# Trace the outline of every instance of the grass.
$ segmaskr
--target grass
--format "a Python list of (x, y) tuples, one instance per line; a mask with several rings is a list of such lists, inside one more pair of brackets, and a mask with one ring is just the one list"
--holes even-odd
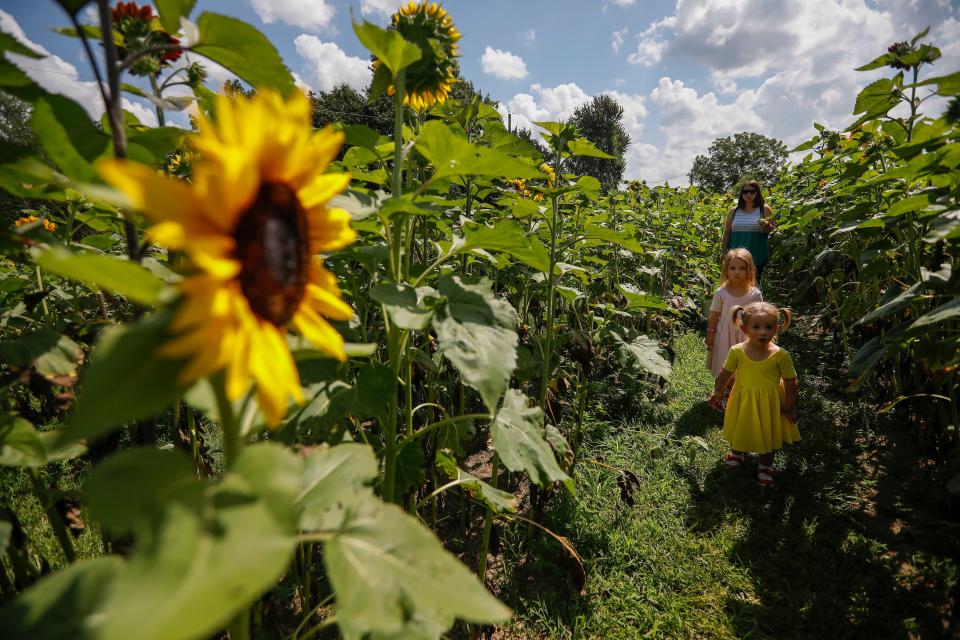
[[(800, 409), (803, 441), (777, 456), (781, 475), (775, 489), (762, 489), (754, 483), (755, 458), (739, 471), (729, 471), (719, 462), (727, 444), (720, 437), (720, 417), (703, 403), (712, 388), (712, 378), (702, 365), (705, 355), (699, 336), (687, 333), (674, 343), (677, 357), (665, 404), (641, 406), (640, 417), (620, 423), (592, 421), (585, 444), (585, 456), (607, 465), (631, 470), (641, 479), (632, 506), (622, 502), (614, 471), (593, 463), (579, 467), (576, 496), (555, 499), (547, 513), (546, 526), (570, 538), (585, 560), (589, 581), (580, 594), (558, 546), (548, 538), (537, 539), (526, 555), (521, 533), (506, 531), (502, 562), (510, 578), (501, 588), (500, 597), (518, 612), (514, 621), (494, 636), (505, 638), (799, 638), (928, 637), (945, 635), (943, 606), (957, 583), (957, 565), (943, 554), (918, 547), (896, 550), (900, 542), (890, 531), (887, 514), (877, 513), (878, 487), (885, 482), (883, 460), (867, 463), (868, 456), (882, 448), (881, 427), (874, 407), (856, 398), (833, 398), (818, 355), (805, 340), (785, 336), (784, 345), (793, 353), (801, 380)], [(915, 580), (905, 580), (903, 558), (909, 558)]]

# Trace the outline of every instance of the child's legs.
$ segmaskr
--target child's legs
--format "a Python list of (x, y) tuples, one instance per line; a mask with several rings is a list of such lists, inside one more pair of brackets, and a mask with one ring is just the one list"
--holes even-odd
[(766, 467), (772, 467), (775, 458), (776, 450), (768, 453), (760, 455), (759, 458), (759, 463)]

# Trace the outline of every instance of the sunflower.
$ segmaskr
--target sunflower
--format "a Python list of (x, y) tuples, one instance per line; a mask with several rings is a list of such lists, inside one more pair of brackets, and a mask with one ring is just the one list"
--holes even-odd
[(543, 173), (547, 174), (548, 178), (548, 186), (553, 187), (556, 180), (556, 174), (553, 168), (547, 163), (542, 163), (539, 168)]
[[(398, 10), (392, 17), (392, 25), (405, 39), (420, 47), (422, 58), (407, 68), (403, 104), (422, 111), (436, 104), (445, 102), (456, 79), (456, 57), (460, 56), (457, 42), (462, 36), (453, 25), (451, 18), (443, 8), (434, 3), (423, 2), (419, 3), (411, 2)], [(396, 86), (390, 85), (387, 91), (388, 95), (394, 95)], [(381, 63), (377, 59), (375, 67)]]
[(56, 231), (57, 225), (45, 218), (41, 219), (34, 215), (29, 215), (15, 220), (15, 227), (19, 228), (20, 227), (35, 223), (40, 219), (42, 227), (47, 231), (50, 232)]
[(170, 327), (175, 336), (160, 348), (161, 357), (188, 357), (179, 381), (183, 384), (225, 369), (227, 396), (234, 400), (246, 392), (253, 378), (260, 404), (270, 426), (276, 426), (286, 413), (290, 398), (303, 402), (298, 372), (285, 340), (288, 325), (293, 325), (309, 342), (337, 359), (346, 360), (342, 338), (324, 318), (349, 320), (354, 312), (342, 299), (335, 279), (316, 254), (339, 250), (355, 239), (346, 210), (325, 207), (326, 201), (346, 187), (351, 177), (345, 173), (323, 174), (342, 146), (343, 134), (329, 128), (313, 133), (308, 99), (297, 91), (288, 102), (271, 91), (262, 91), (250, 99), (217, 98), (216, 124), (201, 116), (190, 146), (195, 154), (191, 184), (167, 177), (144, 165), (121, 160), (101, 160), (97, 166), (104, 180), (126, 194), (134, 206), (155, 223), (147, 232), (152, 241), (185, 252), (196, 269), (178, 285), (183, 296)]

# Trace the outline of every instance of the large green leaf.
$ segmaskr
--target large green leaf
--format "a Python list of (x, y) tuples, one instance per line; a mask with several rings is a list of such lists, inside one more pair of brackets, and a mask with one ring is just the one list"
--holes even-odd
[(124, 568), (124, 562), (120, 557), (110, 555), (89, 560), (82, 560), (44, 578), (13, 600), (0, 614), (0, 628), (9, 640), (93, 640), (101, 637), (97, 632), (97, 621), (96, 611), (109, 585)]
[(4, 32), (0, 32), (0, 52), (9, 52), (18, 54), (29, 58), (40, 59), (45, 56), (24, 45), (13, 36)]
[(606, 159), (615, 159), (617, 158), (599, 149), (589, 140), (581, 137), (571, 140), (568, 144), (568, 148), (571, 156), (585, 156)]
[(51, 249), (34, 251), (34, 259), (42, 268), (61, 276), (85, 283), (96, 291), (102, 288), (148, 306), (155, 306), (161, 293), (167, 285), (148, 270), (136, 263), (103, 255), (73, 253), (61, 246)]
[(618, 344), (621, 353), (643, 370), (669, 380), (671, 373), (671, 363), (662, 355), (662, 348), (656, 340), (641, 334), (629, 342), (622, 340), (616, 333), (612, 333)]
[(951, 301), (941, 305), (929, 312), (918, 318), (910, 327), (911, 331), (927, 327), (960, 316), (960, 296)]
[(315, 450), (305, 461), (303, 480), (296, 499), (300, 510), (299, 528), (305, 531), (338, 529), (342, 525), (349, 510), (362, 499), (371, 495), (370, 487), (378, 476), (378, 462), (372, 450), (368, 445), (345, 443), (332, 447), (322, 447)]
[(173, 34), (180, 30), (180, 16), (188, 17), (196, 3), (196, 0), (154, 0), (154, 4), (157, 10), (159, 19), (161, 24), (166, 31)]
[(368, 638), (438, 638), (457, 618), (476, 623), (502, 622), (509, 618), (511, 612), (486, 591), (475, 575), (446, 550), (433, 533), (399, 508), (369, 497), (348, 511), (348, 517), (325, 547), (325, 564), (336, 595), (336, 620), (345, 640)]
[(900, 310), (912, 303), (923, 295), (923, 282), (918, 282), (907, 289), (899, 292), (894, 290), (882, 300), (880, 305), (858, 320), (854, 325), (855, 326), (868, 323), (887, 316)]
[(32, 129), (43, 150), (65, 175), (77, 181), (89, 182), (97, 180), (97, 175), (91, 164), (94, 159), (108, 151), (110, 147), (110, 138), (96, 128), (84, 109), (74, 101), (62, 95), (47, 94), (34, 100), (31, 118)]
[(503, 252), (542, 272), (549, 271), (549, 254), (546, 248), (538, 238), (528, 234), (517, 222), (501, 217), (492, 227), (465, 221), (463, 228), (464, 238), (462, 244), (455, 245), (458, 252), (480, 249)]
[(445, 451), (439, 451), (436, 457), (436, 464), (452, 481), (469, 493), (469, 495), (496, 513), (515, 512), (518, 506), (518, 498), (511, 493), (494, 487), (459, 467), (455, 459)]
[(416, 148), (431, 164), (435, 169), (430, 182), (454, 176), (480, 175), (493, 177), (524, 178), (545, 178), (544, 174), (531, 164), (490, 148), (471, 144), (462, 133), (438, 120), (431, 120), (424, 124), (417, 139)]
[(39, 468), (53, 461), (71, 459), (86, 453), (86, 447), (79, 445), (58, 446), (56, 442), (56, 432), (51, 431), (39, 432), (26, 420), (20, 417), (6, 415), (0, 423), (0, 466), (23, 466)]
[(108, 459), (93, 470), (87, 479), (84, 490), (94, 516), (105, 529), (117, 535), (122, 535), (147, 529), (155, 519), (156, 514), (174, 502), (182, 503), (196, 510), (202, 508), (204, 485), (196, 476), (189, 460), (180, 451), (170, 450), (163, 451), (153, 448), (140, 448), (125, 451)]
[(490, 428), (494, 448), (506, 467), (512, 471), (525, 471), (533, 481), (542, 487), (547, 487), (555, 481), (562, 481), (573, 492), (573, 481), (560, 467), (550, 444), (544, 426), (544, 415), (541, 408), (529, 406), (529, 398), (518, 390), (510, 389)]
[(378, 59), (388, 68), (394, 77), (402, 69), (419, 60), (422, 56), (422, 52), (418, 46), (408, 41), (395, 29), (386, 30), (365, 20), (361, 24), (353, 23), (353, 29), (361, 43)]
[(644, 253), (646, 249), (643, 244), (637, 241), (632, 234), (624, 231), (617, 231), (595, 224), (588, 223), (584, 225), (584, 234), (587, 239), (595, 239), (604, 240), (618, 245), (637, 253)]
[(651, 293), (639, 290), (637, 286), (629, 283), (618, 283), (618, 287), (625, 297), (627, 301), (627, 308), (630, 309), (640, 308), (664, 310), (668, 308), (666, 303), (661, 297)]
[(853, 115), (864, 113), (871, 116), (884, 114), (899, 103), (899, 94), (893, 81), (887, 78), (882, 78), (868, 85), (857, 95)]
[(176, 381), (184, 361), (159, 357), (155, 352), (168, 338), (169, 312), (160, 312), (136, 324), (113, 328), (104, 333), (95, 351), (90, 364), (81, 379), (81, 393), (75, 409), (68, 419), (62, 439), (67, 442), (93, 438), (113, 430), (125, 421), (139, 419), (155, 415), (167, 408), (183, 390)]
[[(114, 581), (99, 614), (102, 620), (98, 636), (106, 640), (137, 638), (141, 640), (172, 640), (207, 637), (219, 629), (275, 583), (289, 565), (295, 545), (293, 523), (282, 513), (292, 513), (297, 483), (290, 478), (298, 471), (296, 456), (273, 443), (245, 447), (232, 470), (217, 482), (206, 486), (200, 501), (195, 504), (177, 500), (168, 501), (154, 514), (147, 532), (140, 535), (125, 571)], [(147, 478), (141, 473), (116, 479), (122, 483), (145, 482)], [(188, 485), (194, 476), (188, 467), (181, 481)]]
[(199, 31), (199, 42), (193, 47), (194, 51), (216, 62), (257, 88), (271, 88), (279, 90), (285, 96), (296, 89), (293, 79), (274, 45), (259, 31), (249, 24), (238, 19), (213, 13), (205, 12), (199, 16), (197, 24)]
[(432, 324), (437, 335), (440, 349), (461, 374), (464, 382), (478, 391), (490, 412), (495, 412), (516, 364), (517, 335), (515, 329), (515, 311), (508, 302), (496, 298), (488, 280), (470, 281), (460, 276), (443, 275), (438, 282), (438, 290), (445, 298), (434, 314)]
[(416, 330), (423, 329), (429, 325), (432, 314), (432, 310), (423, 304), (424, 298), (436, 295), (436, 291), (430, 287), (420, 287), (416, 289), (404, 284), (382, 283), (370, 288), (370, 297), (384, 306), (392, 323), (401, 329)]

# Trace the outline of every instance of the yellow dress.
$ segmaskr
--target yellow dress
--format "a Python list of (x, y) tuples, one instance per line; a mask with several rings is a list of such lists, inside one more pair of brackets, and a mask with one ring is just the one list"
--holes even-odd
[(782, 379), (796, 378), (796, 373), (790, 355), (782, 348), (762, 361), (751, 360), (744, 351), (742, 343), (731, 347), (723, 367), (727, 371), (736, 373), (736, 379), (725, 410), (724, 421), (724, 437), (734, 450), (763, 454), (780, 449), (784, 443), (791, 443), (801, 440), (797, 426), (779, 412), (785, 395)]

